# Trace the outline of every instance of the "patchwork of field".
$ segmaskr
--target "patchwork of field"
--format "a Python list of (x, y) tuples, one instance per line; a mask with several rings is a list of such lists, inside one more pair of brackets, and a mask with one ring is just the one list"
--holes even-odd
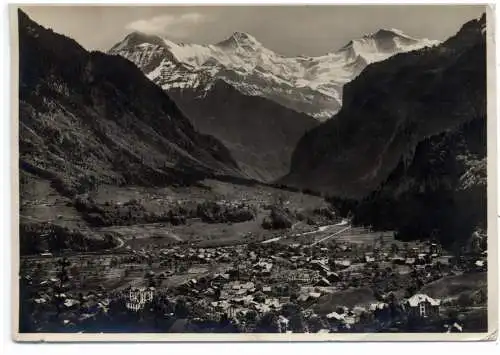
[[(124, 247), (136, 248), (165, 246), (178, 242), (196, 243), (202, 246), (230, 245), (243, 242), (260, 241), (284, 235), (281, 231), (266, 230), (262, 228), (263, 219), (269, 215), (268, 207), (278, 203), (293, 211), (303, 211), (326, 208), (327, 204), (321, 197), (304, 194), (300, 192), (292, 192), (258, 184), (252, 185), (239, 185), (213, 180), (205, 180), (196, 186), (155, 188), (137, 187), (122, 187), (103, 185), (85, 195), (99, 205), (112, 205), (119, 206), (134, 201), (149, 213), (162, 213), (176, 206), (187, 206), (192, 208), (206, 201), (228, 203), (243, 203), (256, 209), (255, 219), (239, 223), (206, 223), (196, 219), (188, 219), (184, 225), (173, 225), (169, 223), (142, 223), (123, 225), (118, 224), (105, 227), (94, 227), (88, 223), (76, 209), (72, 199), (61, 195), (45, 180), (26, 175), (21, 202), (20, 217), (21, 223), (48, 223), (81, 231), (88, 231), (94, 235), (103, 235), (110, 232), (116, 233), (124, 243)], [(292, 231), (297, 233), (316, 230), (316, 227), (300, 222), (294, 224)]]

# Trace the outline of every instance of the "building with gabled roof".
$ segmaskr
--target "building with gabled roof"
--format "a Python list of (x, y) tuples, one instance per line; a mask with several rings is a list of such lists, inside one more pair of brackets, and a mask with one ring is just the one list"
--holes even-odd
[(432, 298), (425, 294), (415, 294), (404, 302), (403, 301), (403, 305), (407, 311), (409, 317), (420, 318), (428, 318), (437, 316), (439, 313), (440, 300)]

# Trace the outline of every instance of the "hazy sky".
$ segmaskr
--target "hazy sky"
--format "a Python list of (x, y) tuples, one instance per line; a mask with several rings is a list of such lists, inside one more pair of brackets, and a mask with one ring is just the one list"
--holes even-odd
[(126, 6), (74, 6), (22, 6), (29, 16), (38, 23), (73, 38), (87, 49), (106, 50), (134, 30), (160, 35), (176, 42), (197, 43), (201, 44), (216, 43), (228, 37), (235, 31), (247, 32), (251, 34), (267, 47), (284, 55), (319, 55), (339, 49), (350, 40), (375, 31), (381, 28), (397, 28), (414, 37), (443, 40), (456, 33), (462, 24), (481, 15), (485, 6), (425, 5), (357, 6), (353, 5), (321, 6), (150, 6), (146, 7)]

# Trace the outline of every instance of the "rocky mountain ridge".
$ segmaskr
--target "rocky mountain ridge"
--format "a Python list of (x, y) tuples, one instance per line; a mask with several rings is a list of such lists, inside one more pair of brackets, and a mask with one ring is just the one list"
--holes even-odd
[(121, 55), (135, 63), (152, 80), (168, 92), (172, 89), (207, 91), (219, 80), (226, 82), (245, 95), (263, 97), (299, 112), (303, 112), (321, 121), (329, 118), (340, 109), (342, 98), (342, 87), (358, 75), (368, 64), (383, 60), (395, 54), (437, 45), (438, 41), (413, 38), (396, 29), (382, 29), (376, 32), (351, 41), (339, 50), (316, 57), (299, 56), (295, 57), (286, 57), (274, 52), (263, 45), (254, 37), (247, 33), (236, 32), (228, 38), (214, 45), (178, 44), (163, 38), (136, 32), (131, 33), (110, 49), (109, 53)]

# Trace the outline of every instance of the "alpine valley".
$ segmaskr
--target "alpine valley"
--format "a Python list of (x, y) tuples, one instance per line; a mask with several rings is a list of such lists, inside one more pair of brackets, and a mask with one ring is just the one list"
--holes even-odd
[(164, 89), (187, 115), (200, 132), (212, 135), (226, 145), (247, 177), (268, 182), (278, 179), (289, 171), (291, 155), (299, 139), (309, 130), (338, 111), (341, 105), (343, 85), (355, 78), (368, 64), (385, 59), (395, 54), (438, 44), (437, 41), (412, 38), (395, 29), (384, 29), (352, 41), (337, 51), (317, 57), (284, 57), (265, 47), (249, 33), (236, 32), (225, 40), (213, 45), (178, 44), (163, 38), (136, 32), (130, 34), (110, 49), (109, 54), (118, 54), (132, 61), (154, 82)]
[[(456, 19), (451, 29), (434, 22), (425, 33), (434, 34), (441, 41), (413, 38), (396, 29), (378, 29), (320, 57), (285, 57), (264, 46), (250, 34), (239, 32), (213, 45), (183, 44), (145, 33), (132, 32), (105, 53), (84, 48), (106, 36), (106, 48), (124, 36), (131, 23), (117, 24), (123, 13), (139, 16), (135, 5), (107, 8), (39, 6), (53, 19), (49, 21), (31, 7), (19, 11), (13, 50), (18, 50), (19, 77), (18, 106), (19, 223), (18, 228), (19, 333), (43, 333), (23, 339), (46, 340), (44, 333), (161, 334), (168, 340), (176, 340), (174, 333), (192, 333), (206, 341), (215, 333), (279, 333), (292, 340), (292, 333), (359, 333), (424, 333), (444, 333), (442, 340), (454, 340), (452, 332), (467, 333), (468, 340), (488, 338), (490, 287), (488, 237), (488, 198), (487, 129), (487, 60), (487, 22), (482, 5)], [(186, 8), (151, 7), (140, 28), (158, 28), (158, 19), (177, 24)], [(319, 36), (341, 33), (343, 43), (351, 39), (344, 22), (330, 20), (338, 16), (336, 5), (326, 17), (331, 33), (314, 26), (305, 34), (320, 45)], [(98, 11), (107, 29), (97, 33), (84, 11)], [(303, 44), (290, 27), (279, 34), (296, 48)], [(359, 5), (350, 25), (356, 26), (372, 14)], [(54, 31), (60, 21), (82, 31), (67, 36)], [(382, 6), (388, 28), (396, 25), (389, 6)], [(229, 26), (228, 33), (238, 30), (230, 23), (208, 22), (202, 26)], [(407, 20), (430, 24), (405, 8)], [(290, 19), (280, 8), (270, 15), (267, 6), (264, 15)], [(311, 25), (318, 20), (305, 7), (296, 7), (308, 14)], [(199, 6), (197, 12), (210, 13), (214, 7)], [(455, 7), (446, 6), (444, 22)], [(74, 24), (61, 14), (77, 19)]]

